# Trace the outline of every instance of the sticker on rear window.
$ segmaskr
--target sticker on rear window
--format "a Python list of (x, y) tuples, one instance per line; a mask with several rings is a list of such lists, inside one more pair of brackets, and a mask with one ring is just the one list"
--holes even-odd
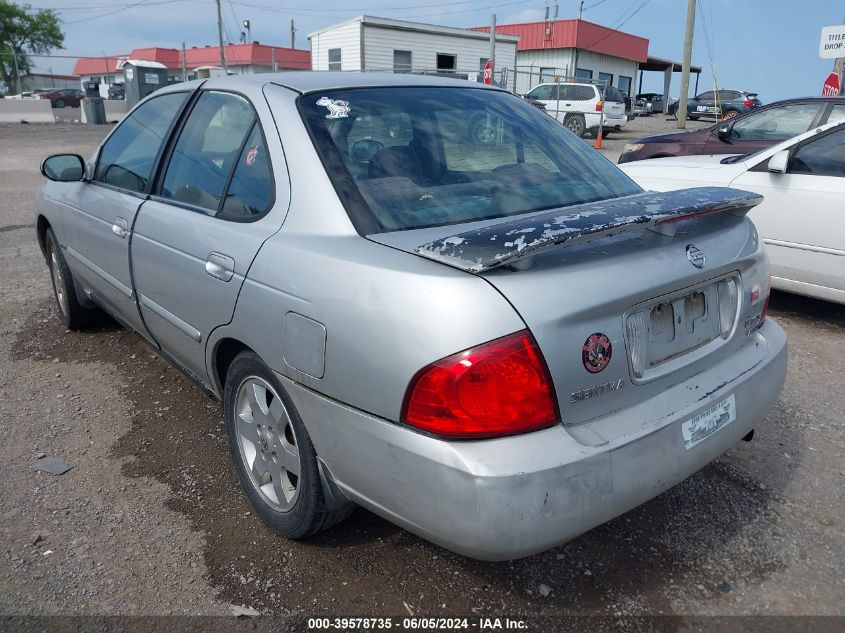
[(326, 107), (329, 111), (325, 118), (332, 119), (347, 118), (351, 109), (348, 102), (343, 100), (336, 100), (326, 97), (322, 97), (315, 103), (319, 106)]

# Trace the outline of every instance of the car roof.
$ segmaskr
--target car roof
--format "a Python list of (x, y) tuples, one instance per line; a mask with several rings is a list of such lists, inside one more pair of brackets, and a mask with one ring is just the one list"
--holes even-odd
[(303, 93), (328, 90), (364, 87), (392, 87), (396, 86), (419, 87), (468, 87), (497, 90), (501, 89), (480, 83), (462, 80), (447, 76), (422, 75), (405, 73), (354, 71), (333, 72), (315, 71), (289, 71), (285, 72), (232, 76), (224, 78), (214, 78), (217, 86), (219, 80), (252, 82), (258, 84), (273, 83)]

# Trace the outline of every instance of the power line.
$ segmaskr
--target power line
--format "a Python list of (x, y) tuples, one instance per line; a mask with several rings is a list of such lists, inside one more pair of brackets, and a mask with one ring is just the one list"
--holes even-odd
[[(584, 50), (589, 50), (593, 47), (619, 31), (619, 29), (631, 19), (648, 4), (651, 0), (643, 0), (641, 4), (634, 9), (629, 15), (623, 19), (622, 18), (626, 14), (631, 10), (630, 8), (623, 13), (616, 21), (622, 20), (606, 34), (589, 44), (583, 47)], [(636, 6), (636, 2), (632, 6)]]
[(70, 21), (63, 23), (68, 25), (80, 23), (107, 17), (123, 11), (143, 5), (148, 6), (167, 4), (178, 2), (183, 2), (188, 0), (160, 0), (153, 2), (150, 0), (140, 0), (140, 1), (114, 9), (105, 13)]
[(598, 1), (592, 4), (585, 7), (584, 7), (582, 11), (585, 11), (591, 9), (604, 3), (607, 0), (598, 0)]

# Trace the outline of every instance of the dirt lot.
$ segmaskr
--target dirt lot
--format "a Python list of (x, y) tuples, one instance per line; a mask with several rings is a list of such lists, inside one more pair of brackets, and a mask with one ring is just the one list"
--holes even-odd
[[(783, 294), (773, 295), (771, 313), (789, 332), (790, 366), (786, 389), (751, 443), (742, 443), (705, 469), (649, 503), (553, 551), (510, 563), (480, 563), (442, 550), (361, 509), (336, 528), (306, 542), (289, 542), (272, 534), (251, 512), (228, 460), (219, 406), (163, 361), (136, 336), (115, 327), (84, 333), (67, 332), (57, 320), (48, 275), (31, 227), (31, 201), (39, 185), (38, 163), (48, 152), (73, 151), (88, 156), (107, 129), (62, 124), (0, 127), (0, 327), (0, 614), (229, 614), (229, 604), (245, 604), (266, 614), (325, 615), (462, 615), (591, 614), (606, 615), (729, 614), (844, 615), (845, 607), (845, 311), (840, 306)], [(61, 457), (76, 466), (61, 477), (38, 473), (31, 466), (42, 455)], [(604, 143), (610, 155), (638, 133), (634, 129)], [(642, 131), (671, 125), (656, 118), (633, 122)]]

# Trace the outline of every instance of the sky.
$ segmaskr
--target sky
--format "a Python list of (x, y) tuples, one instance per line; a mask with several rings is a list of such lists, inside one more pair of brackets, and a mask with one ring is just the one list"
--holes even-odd
[[(692, 62), (702, 68), (698, 92), (711, 89), (717, 76), (719, 87), (756, 91), (764, 103), (790, 97), (821, 94), (822, 83), (832, 69), (833, 61), (819, 59), (818, 51), (821, 27), (842, 23), (845, 18), (845, 0), (698, 0)], [(251, 38), (262, 43), (290, 46), (290, 19), (296, 21), (296, 48), (309, 48), (308, 33), (362, 14), (462, 27), (487, 25), (495, 12), (499, 24), (543, 20), (546, 0), (348, 0), (342, 3), (332, 0), (223, 0), (223, 20), (230, 40), (238, 42), (242, 20), (251, 20)], [(29, 0), (33, 7), (55, 9), (62, 20), (66, 49), (53, 54), (75, 57), (125, 53), (134, 48), (153, 46), (180, 48), (184, 41), (188, 47), (217, 43), (216, 6), (214, 0)], [(687, 4), (686, 0), (585, 0), (583, 19), (647, 38), (651, 55), (681, 61)], [(73, 68), (74, 58), (34, 58), (39, 70), (68, 74)], [(642, 91), (662, 92), (663, 74), (645, 72)], [(579, 0), (559, 0), (559, 18), (577, 18)], [(671, 95), (679, 95), (680, 73), (674, 74)], [(692, 76), (690, 94), (695, 88)]]

